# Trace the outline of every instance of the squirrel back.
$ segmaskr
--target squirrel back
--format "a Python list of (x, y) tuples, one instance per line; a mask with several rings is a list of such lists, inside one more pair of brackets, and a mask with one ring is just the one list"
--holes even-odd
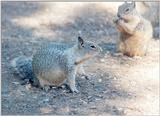
[[(35, 76), (34, 71), (33, 73), (32, 62), (32, 57), (28, 57), (23, 55), (21, 56), (19, 56), (13, 59), (10, 64), (12, 70), (14, 74), (20, 78), (22, 80), (26, 80), (28, 81), (35, 86), (38, 86), (38, 82), (39, 83)], [(52, 48), (54, 47), (54, 49), (60, 50), (62, 51), (69, 48), (73, 46), (73, 44), (57, 43), (49, 43), (51, 44), (46, 44), (41, 48), (47, 48), (45, 47)]]

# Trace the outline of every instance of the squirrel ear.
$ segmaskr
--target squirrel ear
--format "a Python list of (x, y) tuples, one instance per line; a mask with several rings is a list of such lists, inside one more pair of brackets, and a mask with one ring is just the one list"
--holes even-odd
[(78, 40), (78, 46), (81, 47), (83, 46), (84, 42), (84, 41), (79, 35)]
[(134, 0), (131, 4), (132, 4), (135, 9), (136, 5), (135, 1)]

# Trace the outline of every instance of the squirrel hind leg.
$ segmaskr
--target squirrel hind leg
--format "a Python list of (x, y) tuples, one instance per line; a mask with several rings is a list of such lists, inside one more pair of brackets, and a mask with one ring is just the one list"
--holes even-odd
[(129, 57), (134, 57), (134, 54), (133, 54), (129, 52), (126, 52), (123, 54)]
[(126, 52), (123, 54), (129, 57), (140, 57), (145, 56), (145, 53), (141, 52)]

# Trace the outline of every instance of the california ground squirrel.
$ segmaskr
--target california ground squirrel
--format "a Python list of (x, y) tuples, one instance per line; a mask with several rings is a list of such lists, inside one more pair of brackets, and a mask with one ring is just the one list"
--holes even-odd
[(31, 80), (32, 81), (34, 85), (39, 85), (43, 88), (51, 86), (59, 86), (67, 81), (67, 83), (69, 87), (72, 92), (78, 92), (78, 91), (75, 85), (75, 78), (77, 71), (78, 67), (79, 68), (81, 69), (83, 73), (85, 73), (83, 69), (82, 64), (87, 60), (93, 57), (98, 54), (101, 50), (101, 48), (97, 45), (96, 44), (91, 42), (85, 41), (80, 37), (78, 37), (78, 44), (71, 46), (70, 46), (66, 44), (51, 44), (41, 47), (33, 56), (33, 58), (28, 58), (23, 56), (13, 59), (11, 65), (17, 74), (23, 78), (27, 78)]
[(144, 56), (146, 53), (149, 42), (149, 41), (152, 37), (152, 26), (150, 22), (142, 17), (137, 11), (135, 2), (130, 2), (132, 3), (125, 2), (125, 3), (120, 6), (119, 6), (117, 15), (115, 19), (114, 20), (114, 24), (115, 22), (116, 26), (120, 33), (120, 35), (118, 43), (117, 50), (125, 55), (132, 57), (137, 56)]

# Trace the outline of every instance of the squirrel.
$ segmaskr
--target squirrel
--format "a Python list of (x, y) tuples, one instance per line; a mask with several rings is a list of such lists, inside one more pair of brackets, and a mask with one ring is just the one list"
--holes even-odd
[(118, 12), (116, 17), (115, 17), (113, 21), (115, 24), (117, 28), (120, 33), (119, 34), (119, 40), (117, 44), (117, 51), (122, 53), (122, 54), (126, 55), (130, 57), (134, 57), (138, 56), (141, 57), (145, 55), (146, 55), (147, 49), (149, 42), (152, 37), (152, 32), (153, 32), (151, 23), (140, 15), (137, 11), (136, 8), (136, 4), (135, 2), (131, 2), (131, 3), (126, 2), (124, 3), (118, 7)]
[(95, 56), (100, 52), (102, 51), (101, 47), (94, 43), (89, 41), (84, 41), (79, 35), (77, 44), (73, 45), (64, 44), (60, 43), (48, 44), (44, 46), (37, 50), (33, 57), (20, 56), (16, 58), (15, 58), (11, 61), (11, 65), (14, 70), (15, 73), (23, 79), (29, 79), (31, 83), (35, 86), (38, 86), (46, 90), (47, 90), (52, 86), (59, 86), (62, 84), (66, 83), (72, 92), (78, 93), (79, 92), (76, 87), (75, 84), (75, 79), (77, 71), (79, 68), (81, 70), (84, 75), (86, 73), (85, 72), (83, 68), (83, 63), (88, 60)]

